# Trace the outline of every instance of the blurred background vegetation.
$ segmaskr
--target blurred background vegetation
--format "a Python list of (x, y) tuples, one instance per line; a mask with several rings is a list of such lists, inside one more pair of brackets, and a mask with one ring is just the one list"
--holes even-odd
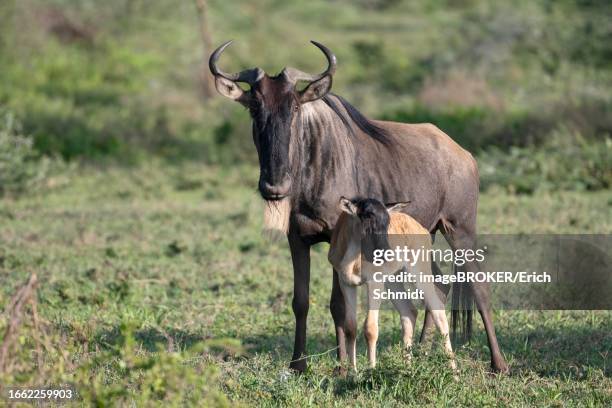
[[(248, 114), (239, 106), (207, 90), (205, 61), (211, 48), (230, 38), (236, 40), (220, 62), (229, 71), (258, 65), (272, 75), (288, 64), (315, 73), (326, 64), (319, 51), (308, 43), (311, 38), (325, 43), (337, 54), (339, 63), (333, 91), (344, 96), (371, 117), (410, 122), (433, 122), (478, 157), (485, 189), (494, 184), (512, 192), (529, 194), (539, 190), (607, 190), (612, 182), (612, 36), (611, 3), (604, 0), (539, 1), (441, 0), (422, 2), (387, 0), (232, 1), (95, 0), (5, 0), (0, 6), (0, 170), (0, 193), (19, 192), (53, 168), (49, 162), (103, 165), (135, 165), (154, 158), (172, 163), (191, 161), (225, 166), (237, 163), (256, 163)], [(198, 9), (203, 4), (207, 6), (204, 19)]]

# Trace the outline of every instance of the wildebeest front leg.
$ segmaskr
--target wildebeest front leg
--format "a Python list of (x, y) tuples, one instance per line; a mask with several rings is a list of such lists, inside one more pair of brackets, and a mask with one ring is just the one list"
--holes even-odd
[(294, 289), (292, 306), (295, 317), (295, 339), (293, 355), (290, 367), (300, 373), (305, 372), (307, 365), (305, 353), (307, 322), (307, 318), (309, 307), (310, 260), (310, 246), (303, 242), (299, 236), (291, 234), (289, 236), (289, 243), (292, 260), (294, 276)]
[(331, 297), (329, 306), (334, 322), (336, 334), (337, 356), (339, 363), (338, 370), (340, 374), (344, 374), (344, 363), (347, 359), (346, 340), (344, 325), (345, 325), (345, 313), (346, 315), (345, 300), (341, 288), (337, 271), (334, 268), (333, 273), (333, 281)]

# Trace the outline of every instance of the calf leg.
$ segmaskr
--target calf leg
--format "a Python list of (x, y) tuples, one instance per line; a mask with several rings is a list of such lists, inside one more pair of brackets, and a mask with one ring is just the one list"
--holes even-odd
[[(410, 359), (411, 355), (410, 353), (413, 343), (413, 339), (414, 329), (418, 312), (410, 300), (406, 299), (392, 299), (392, 302), (400, 315), (402, 330), (402, 341), (408, 353), (406, 358)], [(398, 294), (407, 291), (402, 283), (394, 282), (385, 283), (389, 289)]]
[(429, 310), (425, 310), (425, 314), (423, 326), (420, 337), (419, 342), (421, 343), (425, 343), (429, 337), (429, 334), (434, 327), (434, 322), (431, 314)]
[[(426, 309), (431, 316), (431, 319), (436, 327), (440, 332), (443, 338), (445, 352), (449, 357), (451, 362), (450, 364), (452, 369), (456, 371), (456, 364), (450, 339), (448, 322), (445, 309), (445, 304), (446, 296), (442, 296), (436, 288), (433, 283), (421, 282), (416, 285), (423, 293), (424, 301)], [(426, 274), (429, 269), (429, 274), (432, 274), (427, 264), (421, 264), (423, 273)]]
[(445, 352), (449, 356), (451, 368), (456, 371), (456, 364), (452, 347), (450, 339), (448, 322), (445, 310), (431, 310), (432, 319), (435, 325), (438, 329), (443, 337), (444, 347)]
[[(428, 340), (428, 335), (434, 327), (435, 325), (431, 315), (430, 311), (426, 309), (425, 314), (425, 318), (419, 342), (423, 343)], [(443, 304), (446, 304), (447, 297), (451, 286), (450, 285), (436, 284), (436, 290), (437, 294), (441, 299)], [(442, 275), (442, 272), (439, 267), (436, 263), (432, 261), (432, 271), (434, 275)]]
[(370, 281), (367, 283), (368, 293), (368, 311), (366, 319), (364, 323), (364, 334), (367, 346), (367, 352), (370, 368), (374, 368), (376, 365), (376, 353), (379, 330), (378, 323), (379, 317), (380, 299), (374, 299), (374, 290), (377, 289), (381, 290), (384, 289), (384, 283)]
[(374, 368), (376, 365), (376, 355), (377, 343), (379, 331), (378, 323), (379, 315), (379, 310), (377, 309), (368, 310), (366, 319), (364, 323), (364, 336), (366, 341), (367, 347), (367, 354), (370, 368)]

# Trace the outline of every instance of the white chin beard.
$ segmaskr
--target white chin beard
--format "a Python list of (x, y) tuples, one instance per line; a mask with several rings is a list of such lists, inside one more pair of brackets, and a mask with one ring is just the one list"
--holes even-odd
[(264, 200), (264, 220), (263, 235), (271, 240), (278, 240), (288, 235), (289, 228), (289, 224), (291, 208), (289, 196), (282, 199), (272, 201)]

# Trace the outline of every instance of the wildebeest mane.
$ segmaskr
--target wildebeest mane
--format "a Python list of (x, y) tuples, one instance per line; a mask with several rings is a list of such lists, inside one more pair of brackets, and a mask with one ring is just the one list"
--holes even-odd
[[(363, 132), (372, 138), (386, 146), (391, 145), (391, 138), (389, 132), (378, 126), (366, 117), (356, 108), (341, 96), (334, 94), (329, 94), (322, 98), (322, 99), (334, 112), (341, 120), (350, 132), (355, 135), (353, 124)], [(341, 109), (333, 98), (336, 98), (341, 104), (345, 111)]]

